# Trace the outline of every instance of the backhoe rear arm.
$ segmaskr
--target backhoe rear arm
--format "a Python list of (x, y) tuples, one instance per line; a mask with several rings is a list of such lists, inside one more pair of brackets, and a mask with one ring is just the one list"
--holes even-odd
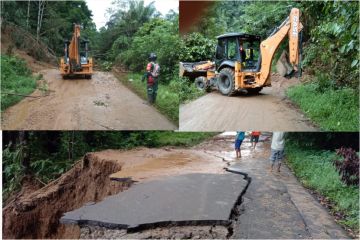
[(303, 26), (300, 21), (300, 10), (294, 7), (291, 11), (290, 15), (266, 40), (262, 41), (260, 45), (261, 53), (261, 60), (260, 85), (264, 85), (268, 78), (270, 73), (272, 60), (276, 51), (281, 43), (288, 34), (289, 38), (289, 60), (290, 64), (297, 68), (299, 61), (299, 34), (303, 28)]

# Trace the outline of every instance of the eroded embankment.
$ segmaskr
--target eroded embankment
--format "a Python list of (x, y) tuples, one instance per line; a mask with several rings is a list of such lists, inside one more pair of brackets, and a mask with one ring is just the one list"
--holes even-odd
[(111, 181), (108, 175), (121, 170), (122, 164), (112, 160), (100, 158), (94, 154), (90, 153), (84, 156), (83, 160), (78, 163), (69, 171), (58, 179), (47, 185), (43, 188), (29, 194), (17, 196), (3, 208), (3, 238), (79, 238), (80, 234), (80, 228), (76, 226), (66, 226), (59, 223), (59, 220), (63, 213), (80, 207), (89, 202), (96, 202), (102, 200), (104, 197), (115, 194), (128, 188), (132, 182), (125, 182)]

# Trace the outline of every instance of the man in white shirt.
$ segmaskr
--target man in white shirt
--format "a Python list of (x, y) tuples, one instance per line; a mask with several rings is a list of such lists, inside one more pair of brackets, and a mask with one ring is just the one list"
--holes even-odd
[(280, 168), (282, 160), (284, 156), (284, 149), (285, 143), (284, 136), (284, 132), (273, 132), (271, 148), (271, 154), (270, 158), (271, 164), (271, 171), (272, 173), (273, 169), (274, 166), (276, 162), (277, 164), (277, 171), (280, 172)]

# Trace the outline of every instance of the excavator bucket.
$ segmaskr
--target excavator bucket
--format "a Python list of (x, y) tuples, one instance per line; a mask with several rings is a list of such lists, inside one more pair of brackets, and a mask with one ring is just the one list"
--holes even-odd
[(180, 62), (179, 67), (179, 76), (182, 77), (187, 77), (195, 79), (196, 78), (200, 76), (207, 76), (207, 71), (215, 67), (215, 65), (213, 62), (207, 61), (202, 61), (200, 62)]
[(280, 75), (284, 77), (289, 76), (291, 76), (294, 71), (294, 69), (290, 63), (288, 59), (289, 59), (288, 54), (285, 50), (284, 50), (281, 55), (279, 59), (276, 64), (277, 71)]

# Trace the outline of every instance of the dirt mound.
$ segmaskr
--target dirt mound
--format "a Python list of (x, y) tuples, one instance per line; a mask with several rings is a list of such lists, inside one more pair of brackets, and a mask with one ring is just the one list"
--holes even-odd
[(196, 225), (192, 226), (177, 226), (173, 225), (175, 226), (160, 227), (132, 233), (130, 233), (123, 229), (109, 229), (101, 227), (95, 226), (85, 226), (81, 228), (81, 239), (147, 239), (223, 239), (227, 238), (228, 233), (228, 229), (224, 226), (200, 226)]
[(53, 63), (54, 64), (49, 64), (48, 62), (44, 62), (36, 60), (35, 58), (28, 54), (32, 54), (27, 50), (22, 50), (18, 48), (17, 47), (12, 39), (12, 28), (8, 26), (3, 26), (1, 30), (1, 50), (2, 54), (13, 55), (18, 57), (24, 60), (29, 68), (35, 73), (45, 69), (57, 67), (54, 63), (57, 61), (52, 61)]
[(29, 32), (25, 29), (12, 23), (6, 21), (2, 21), (1, 30), (2, 35), (1, 40), (1, 48), (2, 52), (11, 55), (14, 50), (21, 50), (27, 54), (27, 55), (36, 60), (56, 65), (58, 61), (53, 50), (51, 49), (44, 43), (40, 40), (38, 40)]
[(110, 180), (109, 175), (122, 169), (122, 165), (118, 162), (107, 159), (102, 159), (91, 153), (89, 153), (69, 171), (58, 179), (38, 190), (34, 192), (24, 191), (28, 194), (20, 194), (16, 197), (3, 208), (3, 238), (78, 238), (80, 235), (80, 229), (76, 226), (65, 226), (60, 224), (59, 220), (63, 213), (80, 207), (89, 202), (96, 202), (102, 200), (104, 197), (115, 194), (126, 189), (131, 185), (131, 181), (118, 182)]
[(272, 89), (273, 93), (278, 96), (283, 98), (286, 97), (286, 91), (289, 87), (300, 84), (301, 83), (299, 79), (300, 78), (294, 77), (290, 78), (286, 78), (277, 73), (272, 73), (271, 75)]

